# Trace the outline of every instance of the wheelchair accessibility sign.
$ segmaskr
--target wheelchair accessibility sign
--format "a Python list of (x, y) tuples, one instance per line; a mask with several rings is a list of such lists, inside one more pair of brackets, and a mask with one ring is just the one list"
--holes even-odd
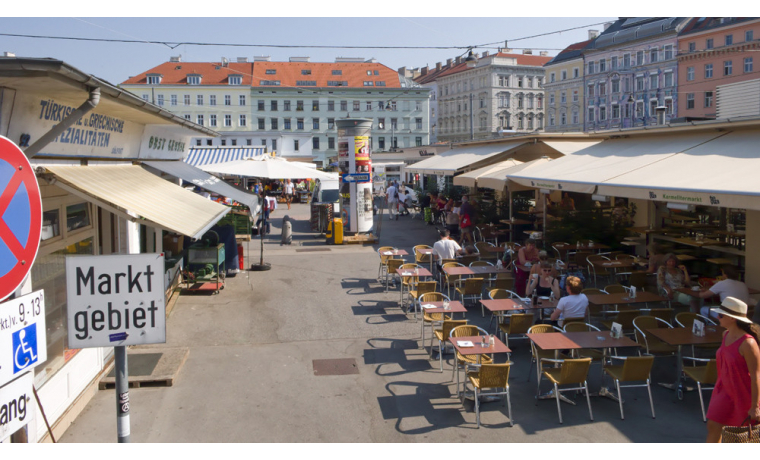
[(45, 362), (47, 358), (46, 336), (44, 306), (44, 291), (39, 291), (0, 304), (0, 386), (12, 380), (21, 374)]

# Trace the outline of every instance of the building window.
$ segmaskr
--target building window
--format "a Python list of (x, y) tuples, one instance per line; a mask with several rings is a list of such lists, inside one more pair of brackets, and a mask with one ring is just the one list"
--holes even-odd
[(197, 105), (199, 106), (203, 106), (204, 104), (204, 96), (202, 95), (197, 95)]
[(631, 62), (630, 58), (630, 54), (624, 54), (623, 59), (623, 68), (626, 69), (630, 68)]
[(576, 108), (575, 110), (574, 108), (572, 118), (572, 123), (574, 124), (578, 124), (579, 122), (579, 114)]
[(225, 95), (224, 98), (224, 105), (227, 106), (231, 106), (231, 95)]
[(296, 139), (294, 141), (294, 151), (299, 151), (299, 141), (300, 140)]
[(517, 86), (521, 88), (524, 86), (524, 81), (523, 77), (518, 77), (517, 81), (518, 83), (518, 85)]
[(157, 104), (160, 106), (164, 106), (164, 95), (159, 94), (157, 97)]
[(209, 95), (209, 105), (212, 106), (216, 106), (216, 95)]
[(753, 71), (753, 58), (751, 57), (747, 57), (749, 58), (744, 58), (744, 73), (748, 73)]
[(317, 100), (313, 100), (312, 103), (312, 111), (318, 111), (319, 109), (319, 101)]
[(565, 104), (566, 102), (566, 91), (565, 93), (564, 91), (560, 93), (560, 102), (561, 104)]
[(673, 113), (673, 102), (672, 98), (666, 98), (665, 102), (666, 112), (668, 115), (672, 115)]
[(694, 67), (688, 67), (687, 70), (687, 81), (691, 81), (694, 80), (695, 76), (695, 71)]
[(366, 101), (365, 107), (366, 105), (366, 111), (372, 111), (372, 102), (370, 101)]
[(150, 95), (148, 94), (143, 94), (142, 97), (143, 100), (147, 102), (150, 102)]
[(616, 70), (618, 67), (618, 58), (617, 56), (613, 56), (612, 58), (611, 56), (611, 68), (612, 70)]
[(270, 121), (270, 125), (272, 130), (277, 130), (278, 128), (278, 119), (276, 118), (271, 118)]
[(204, 116), (202, 115), (197, 115), (197, 119), (196, 123), (199, 125), (203, 126), (204, 124)]
[(319, 118), (313, 118), (312, 121), (312, 129), (315, 130), (319, 130), (320, 128), (319, 124), (320, 126)]
[(333, 118), (328, 118), (328, 129), (334, 129), (335, 125), (335, 119)]
[(210, 125), (208, 126), (215, 127), (217, 126), (217, 115), (215, 114), (211, 114), (210, 117)]
[(395, 130), (398, 129), (397, 124), (397, 118), (391, 118), (391, 129)]
[(301, 75), (311, 75), (311, 70), (309, 69), (302, 69), (301, 71)]
[(689, 93), (687, 94), (686, 107), (688, 109), (694, 109), (694, 93)]
[(340, 101), (340, 110), (343, 111), (347, 111), (347, 101)]
[(732, 61), (728, 60), (730, 61), (724, 61), (724, 74), (722, 75), (727, 76), (732, 75)]
[(708, 108), (712, 107), (713, 103), (713, 92), (711, 91), (706, 91), (704, 94), (704, 108)]
[(291, 109), (291, 101), (287, 100), (286, 99), (283, 103), (284, 109), (283, 107), (284, 111), (290, 111)]
[(296, 111), (303, 111), (304, 109), (304, 104), (302, 100), (297, 100), (296, 103)]
[(606, 106), (600, 106), (599, 109), (599, 121), (605, 121), (606, 119)]
[(304, 119), (302, 118), (297, 118), (297, 130), (303, 130), (304, 128)]
[(261, 130), (265, 130), (265, 119), (263, 118), (258, 118), (258, 129)]
[(713, 76), (713, 64), (705, 64), (705, 66), (704, 75), (705, 79), (712, 78)]
[(566, 123), (566, 113), (564, 112), (563, 111), (560, 115), (560, 125), (565, 125)]
[(187, 84), (190, 85), (200, 85), (201, 81), (201, 76), (197, 75), (188, 75), (187, 78)]
[(272, 139), (272, 144), (271, 142), (273, 152), (276, 151), (277, 147), (277, 139)]
[(246, 115), (244, 114), (240, 114), (239, 117), (239, 126), (241, 127), (245, 127), (246, 125)]
[(561, 80), (566, 80), (567, 78), (567, 72), (566, 70), (562, 70), (561, 73)]
[(178, 100), (177, 95), (171, 95), (170, 98), (170, 104), (173, 106), (177, 106), (178, 104)]
[(229, 85), (241, 85), (242, 83), (242, 76), (238, 75), (230, 75), (228, 78)]
[(573, 90), (573, 102), (578, 102), (579, 100), (579, 91), (577, 90)]
[(385, 129), (385, 119), (383, 118), (378, 118), (378, 129)]
[(313, 150), (319, 150), (320, 143), (319, 141), (319, 137), (316, 137), (316, 136), (312, 138), (312, 142), (313, 144), (312, 146)]
[(335, 138), (333, 137), (328, 137), (328, 149), (330, 149), (334, 150), (335, 148)]
[(612, 80), (612, 84), (611, 91), (613, 94), (619, 93), (620, 91), (620, 80), (618, 79)]
[(664, 59), (667, 60), (673, 59), (673, 45), (665, 45), (664, 48)]
[(353, 110), (356, 111), (360, 111), (360, 101), (353, 101)]
[(273, 75), (276, 74), (276, 69), (266, 69), (265, 72), (265, 74), (269, 75)]
[(696, 51), (696, 42), (690, 42), (688, 45), (688, 50), (689, 52), (693, 52)]
[(246, 104), (246, 96), (244, 95), (239, 95), (239, 105), (241, 106), (245, 106)]
[(619, 119), (620, 117), (620, 109), (619, 105), (612, 105), (612, 119)]
[(654, 74), (650, 75), (650, 89), (652, 89), (653, 90), (658, 88), (658, 76), (657, 74)]
[(224, 126), (227, 127), (232, 127), (231, 116), (230, 114), (226, 114), (224, 117)]
[(237, 139), (231, 139), (231, 146), (236, 146), (237, 144)]
[(379, 137), (378, 140), (378, 146), (380, 150), (384, 150), (385, 148), (385, 137)]
[(664, 84), (665, 88), (673, 86), (673, 73), (671, 72), (666, 72), (664, 75)]
[(270, 111), (278, 111), (278, 101), (274, 100), (270, 101)]
[(749, 42), (754, 40), (753, 35), (753, 30), (747, 30), (749, 31), (745, 31), (745, 42)]
[(421, 147), (422, 145), (422, 137), (415, 137), (415, 146), (417, 147)]
[(258, 100), (257, 103), (257, 110), (260, 111), (264, 111), (265, 109), (265, 101), (263, 100)]
[(549, 126), (551, 126), (551, 127), (555, 126), (555, 119), (554, 114), (550, 114), (549, 117)]
[(327, 102), (327, 111), (334, 111), (335, 109), (335, 102), (331, 100)]
[(221, 139), (220, 144), (222, 146), (226, 146), (226, 141), (225, 139)]
[(725, 37), (725, 46), (729, 46), (733, 44), (733, 35), (731, 34), (727, 34)]
[(185, 114), (184, 117), (186, 120), (190, 121), (191, 119), (191, 115), (189, 114)]
[(599, 96), (603, 96), (606, 95), (606, 83), (599, 83)]
[(606, 72), (606, 59), (601, 59), (598, 63), (599, 68), (599, 72)]
[(190, 106), (191, 104), (190, 95), (186, 95), (188, 94), (184, 95), (183, 100), (185, 106)]
[(594, 86), (593, 84), (589, 84), (587, 87), (587, 93), (588, 97), (594, 97)]
[(196, 146), (202, 146), (202, 141), (201, 139), (197, 139), (196, 142)]
[(246, 145), (251, 146), (252, 144), (252, 139), (248, 138), (246, 140)]
[(636, 112), (635, 114), (637, 118), (643, 118), (644, 116), (644, 104), (642, 100), (637, 100), (636, 103)]
[(589, 123), (593, 123), (595, 121), (594, 112), (594, 108), (590, 108), (592, 107), (588, 108), (587, 120)]
[(709, 50), (714, 48), (713, 42), (714, 43), (713, 39), (707, 39), (706, 42), (706, 46), (705, 48)]
[(644, 77), (642, 76), (637, 76), (636, 79), (636, 90), (639, 91), (643, 91), (644, 89)]
[(640, 66), (643, 65), (644, 65), (644, 51), (637, 51), (636, 58), (636, 65)]
[(650, 63), (654, 63), (658, 61), (658, 49), (656, 48), (652, 48), (654, 49), (650, 49)]
[(291, 130), (291, 119), (289, 118), (284, 118), (284, 130)]
[(150, 85), (156, 85), (160, 84), (161, 80), (161, 76), (159, 75), (153, 75), (151, 76), (147, 76), (147, 84)]

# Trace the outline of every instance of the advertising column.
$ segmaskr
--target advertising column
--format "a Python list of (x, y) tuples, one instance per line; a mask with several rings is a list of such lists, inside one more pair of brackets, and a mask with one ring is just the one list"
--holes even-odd
[(373, 222), (373, 213), (372, 198), (373, 188), (372, 183), (371, 150), (370, 145), (372, 120), (360, 118), (337, 119), (338, 135), (339, 163), (341, 182), (341, 206), (344, 228), (353, 233), (370, 232)]

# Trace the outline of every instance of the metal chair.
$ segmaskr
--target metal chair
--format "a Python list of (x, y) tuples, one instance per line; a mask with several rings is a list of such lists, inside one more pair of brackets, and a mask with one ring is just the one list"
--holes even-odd
[(482, 261), (489, 261), (495, 263), (498, 259), (498, 254), (493, 252), (488, 251), (488, 247), (496, 247), (491, 243), (483, 241), (479, 241), (475, 243), (475, 247), (478, 249), (479, 255), (479, 259)]
[(625, 294), (629, 292), (628, 290), (629, 289), (624, 286), (620, 284), (611, 284), (613, 285), (609, 285), (605, 286), (604, 291), (609, 294)]
[[(636, 341), (645, 347), (646, 354), (660, 356), (672, 356), (676, 354), (677, 350), (677, 346), (667, 344), (651, 334), (647, 334), (646, 330), (658, 328), (673, 328), (668, 322), (655, 316), (640, 316), (633, 319)], [(639, 349), (639, 355), (641, 355), (641, 350)]]
[[(620, 408), (621, 419), (624, 419), (623, 402), (621, 394), (621, 388), (630, 387), (646, 387), (648, 392), (652, 417), (655, 418), (655, 413), (651, 389), (651, 371), (654, 361), (654, 355), (636, 357), (632, 356), (626, 357), (621, 357), (613, 356), (612, 359), (624, 360), (623, 365), (612, 365), (604, 367), (604, 372), (614, 379), (617, 390), (617, 395)], [(644, 380), (645, 384), (631, 385), (621, 385), (620, 382), (635, 382)]]
[(607, 256), (597, 255), (592, 254), (592, 255), (587, 256), (587, 264), (589, 272), (591, 277), (594, 281), (594, 285), (597, 286), (597, 277), (603, 277), (609, 280), (613, 273), (610, 269), (596, 267), (593, 262), (609, 262), (610, 260)]
[(396, 270), (404, 263), (404, 259), (389, 259), (386, 264), (387, 265), (386, 274), (386, 292), (388, 292), (389, 288), (390, 281), (393, 280), (395, 281), (395, 277), (397, 276)]
[(514, 290), (514, 286), (515, 280), (511, 273), (497, 273), (494, 278), (492, 283), (492, 287), (496, 289)]
[[(456, 373), (457, 383), (457, 393), (459, 393), (460, 380), (459, 375), (459, 368), (463, 369), (467, 374), (468, 368), (477, 368), (482, 364), (491, 364), (494, 360), (486, 355), (468, 355), (460, 353), (455, 347), (455, 361), (452, 370), (452, 381), (454, 377), (454, 373)], [(489, 335), (485, 330), (477, 326), (467, 324), (458, 326), (450, 330), (449, 338), (479, 336), (485, 336)]]
[[(402, 302), (401, 307), (404, 308), (405, 303), (404, 292), (405, 287), (408, 293), (419, 283), (419, 276), (405, 276), (401, 278), (401, 298)], [(412, 270), (424, 268), (415, 263), (405, 263), (400, 266), (400, 269), (405, 270)]]
[(504, 342), (507, 347), (509, 347), (509, 335), (524, 335), (521, 338), (527, 339), (527, 334), (529, 330), (533, 325), (534, 319), (534, 315), (531, 313), (526, 313), (524, 314), (514, 314), (510, 315), (510, 321), (499, 325), (499, 329), (502, 333), (504, 337)]
[[(484, 278), (474, 277), (463, 280), (461, 287), (456, 287), (456, 292), (459, 293), (462, 304), (466, 306), (466, 298), (474, 299), (477, 302), (482, 299), (482, 294)], [(482, 315), (484, 318), (484, 307), (482, 307)]]
[(414, 316), (417, 321), (417, 311), (418, 303), (417, 301), (422, 294), (431, 293), (436, 291), (437, 287), (437, 283), (434, 281), (421, 281), (414, 286), (408, 292), (412, 304), (414, 308)]
[(445, 283), (448, 289), (448, 296), (451, 297), (451, 285), (462, 279), (462, 275), (450, 275), (445, 272), (444, 269), (450, 267), (466, 267), (462, 263), (454, 262), (447, 262), (442, 265), (441, 273), (443, 274), (442, 288)]
[(640, 310), (619, 310), (614, 319), (602, 321), (601, 324), (606, 328), (611, 330), (613, 321), (621, 325), (623, 335), (635, 335), (633, 321), (636, 317), (643, 315)]
[(378, 249), (378, 253), (380, 257), (380, 263), (379, 265), (377, 279), (380, 280), (387, 271), (387, 261), (390, 259), (395, 258), (394, 255), (385, 255), (382, 253), (392, 251), (395, 249), (390, 246), (385, 246)]
[[(433, 329), (433, 337), (439, 340), (439, 347), (438, 349), (439, 353), (440, 371), (443, 372), (442, 364), (443, 360), (442, 356), (446, 346), (446, 339), (450, 336), (451, 330), (458, 326), (465, 325), (467, 324), (467, 320), (443, 320), (441, 323), (441, 329)], [(432, 355), (432, 337), (431, 339), (431, 357)]]
[(451, 320), (452, 316), (448, 316), (443, 313), (429, 313), (421, 308), (422, 302), (442, 302), (450, 299), (444, 294), (437, 292), (431, 292), (427, 293), (424, 293), (419, 296), (417, 301), (422, 314), (421, 331), (421, 344), (424, 348), (425, 335), (424, 337), (424, 330), (425, 324), (429, 324), (431, 329), (431, 337), (430, 342), (431, 354), (432, 356), (433, 334), (433, 330), (434, 326), (440, 324), (445, 320)]
[[(706, 422), (706, 416), (702, 391), (705, 390), (713, 390), (715, 384), (717, 380), (717, 363), (716, 359), (704, 359), (689, 357), (685, 357), (682, 359), (694, 362), (706, 363), (704, 366), (682, 366), (683, 374), (697, 383), (703, 420), (703, 422)], [(701, 385), (714, 385), (710, 387), (704, 387)]]
[[(591, 407), (587, 381), (588, 373), (592, 359), (591, 358), (571, 359), (546, 359), (544, 358), (540, 361), (550, 363), (559, 364), (559, 368), (548, 368), (543, 371), (543, 375), (554, 385), (554, 391), (558, 412), (560, 425), (563, 423), (560, 401), (560, 392), (585, 390), (590, 419), (593, 421), (593, 415)], [(577, 385), (570, 388), (559, 388), (560, 385)], [(537, 389), (536, 402), (538, 406), (538, 398), (539, 394)]]
[[(550, 350), (546, 351), (539, 348), (531, 341), (531, 360), (529, 368), (527, 381), (529, 382), (533, 365), (535, 363), (537, 367), (537, 377), (540, 382), (540, 377), (541, 375), (542, 367), (540, 364), (542, 358), (555, 358), (555, 352)], [(528, 334), (534, 334), (556, 332), (564, 332), (563, 330), (555, 326), (547, 324), (538, 324), (528, 328)], [(560, 357), (565, 358), (570, 358), (570, 356), (559, 354)]]
[[(509, 390), (509, 375), (512, 363), (508, 362), (504, 364), (482, 364), (478, 370), (468, 373), (468, 379), (474, 389), (474, 393), (477, 427), (480, 427), (479, 396), (492, 396), (505, 395), (505, 402), (508, 407), (508, 415), (510, 426), (514, 426), (512, 414), (511, 400)], [(483, 391), (487, 389), (493, 389), (493, 391)]]
[(413, 249), (415, 256), (415, 261), (417, 264), (431, 266), (434, 254), (423, 254), (419, 252), (422, 249), (432, 249), (432, 247), (425, 245), (415, 245)]

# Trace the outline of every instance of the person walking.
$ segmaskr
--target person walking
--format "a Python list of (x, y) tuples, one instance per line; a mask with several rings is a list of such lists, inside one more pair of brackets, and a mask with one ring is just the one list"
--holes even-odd
[(460, 245), (463, 245), (467, 242), (474, 245), (474, 241), (472, 233), (474, 226), (474, 207), (470, 204), (468, 195), (464, 195), (462, 198), (462, 204), (459, 213), (459, 223), (461, 234)]
[(718, 374), (707, 413), (707, 442), (721, 442), (723, 426), (741, 426), (748, 418), (756, 421), (760, 420), (760, 349), (758, 345), (760, 332), (760, 328), (747, 317), (747, 303), (732, 297), (726, 297), (719, 307), (711, 310), (718, 315), (719, 324), (726, 329), (721, 345), (716, 354)]
[(293, 200), (294, 192), (294, 185), (290, 179), (287, 179), (285, 185), (285, 196), (287, 205), (289, 210), (291, 209), (291, 204)]
[(396, 219), (398, 219), (398, 212), (397, 208), (398, 202), (398, 193), (396, 188), (395, 183), (391, 183), (386, 190), (386, 197), (387, 205), (389, 213), (389, 219), (393, 220), (394, 212), (396, 215)]

